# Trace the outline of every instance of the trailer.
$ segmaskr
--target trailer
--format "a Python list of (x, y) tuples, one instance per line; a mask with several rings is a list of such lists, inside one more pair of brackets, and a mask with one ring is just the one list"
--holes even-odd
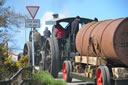
[(128, 30), (127, 28), (128, 24), (128, 18), (119, 18), (121, 19), (108, 20), (97, 22), (92, 22), (85, 25), (80, 29), (78, 33), (77, 33), (75, 46), (79, 55), (77, 55), (71, 56), (75, 59), (73, 60), (65, 60), (63, 64), (63, 79), (68, 82), (71, 82), (73, 77), (81, 80), (90, 81), (94, 82), (97, 85), (128, 85), (128, 57), (127, 59), (128, 55), (128, 44), (127, 40), (128, 34), (127, 36)]

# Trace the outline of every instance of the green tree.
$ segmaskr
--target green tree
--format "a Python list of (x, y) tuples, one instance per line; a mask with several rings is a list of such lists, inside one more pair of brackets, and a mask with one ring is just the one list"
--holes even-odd
[(0, 80), (6, 78), (4, 77), (8, 77), (7, 71), (9, 71), (4, 69), (8, 68), (4, 65), (4, 61), (8, 58), (7, 51), (8, 53), (8, 49), (17, 49), (19, 47), (14, 47), (17, 45), (13, 45), (9, 48), (8, 47), (8, 43), (10, 42), (14, 43), (12, 42), (16, 42), (13, 38), (15, 35), (15, 31), (16, 33), (19, 29), (16, 28), (21, 28), (19, 27), (24, 26), (24, 21), (25, 17), (21, 14), (20, 13), (16, 13), (9, 5), (9, 7), (5, 7), (3, 6), (6, 2), (8, 0), (0, 0), (0, 67), (1, 65), (0, 72)]

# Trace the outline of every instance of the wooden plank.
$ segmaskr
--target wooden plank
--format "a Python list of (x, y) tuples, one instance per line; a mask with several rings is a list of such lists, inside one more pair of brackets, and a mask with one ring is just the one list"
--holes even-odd
[(128, 78), (128, 68), (120, 67), (115, 67), (117, 68), (112, 68), (113, 77), (118, 78)]
[(82, 56), (75, 56), (75, 62), (78, 63), (80, 62), (80, 57)]
[[(88, 57), (86, 56), (75, 56), (75, 62), (78, 63), (82, 63), (87, 64), (88, 61), (88, 64), (96, 65), (97, 57), (93, 57), (89, 56)], [(107, 62), (106, 63), (105, 59), (101, 59), (101, 57), (98, 61), (98, 65), (102, 64), (106, 64)]]

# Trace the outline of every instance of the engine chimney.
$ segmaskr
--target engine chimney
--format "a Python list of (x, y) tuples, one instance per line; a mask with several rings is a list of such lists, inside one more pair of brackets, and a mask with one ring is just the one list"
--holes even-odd
[(59, 17), (59, 15), (57, 14), (53, 14), (53, 17), (54, 19)]

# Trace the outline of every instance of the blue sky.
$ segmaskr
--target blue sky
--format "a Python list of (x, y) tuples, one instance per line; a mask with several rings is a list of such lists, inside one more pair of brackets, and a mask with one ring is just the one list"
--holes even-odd
[[(5, 6), (10, 6), (17, 12), (19, 12), (25, 15), (28, 15), (29, 17), (29, 14), (26, 8), (26, 6), (40, 6), (40, 8), (35, 18), (41, 20), (41, 28), (39, 28), (39, 32), (40, 30), (41, 34), (45, 26), (44, 21), (50, 18), (51, 18), (52, 13), (58, 13), (63, 17), (70, 17), (80, 15), (78, 16), (94, 19), (96, 16), (99, 20), (114, 19), (123, 17), (127, 17), (128, 15), (128, 0), (7, 0)], [(16, 33), (17, 37), (16, 36), (17, 42), (17, 44), (21, 47), (19, 48), (23, 48), (24, 42), (24, 31), (25, 30), (21, 30), (21, 33)], [(27, 41), (28, 39), (28, 34), (30, 29), (28, 27), (27, 30)], [(26, 28), (24, 27), (22, 27), (22, 29)]]
[(83, 17), (87, 17), (92, 18), (97, 17), (101, 20), (112, 18), (126, 17), (128, 14), (127, 15), (128, 4), (128, 0), (7, 0), (6, 6), (7, 5), (9, 5), (18, 12), (25, 14), (29, 14), (28, 13), (26, 9), (26, 6), (40, 6), (39, 12), (38, 13), (36, 17), (37, 18), (41, 18), (45, 12), (62, 13), (67, 12), (67, 16), (74, 16), (79, 15)]

